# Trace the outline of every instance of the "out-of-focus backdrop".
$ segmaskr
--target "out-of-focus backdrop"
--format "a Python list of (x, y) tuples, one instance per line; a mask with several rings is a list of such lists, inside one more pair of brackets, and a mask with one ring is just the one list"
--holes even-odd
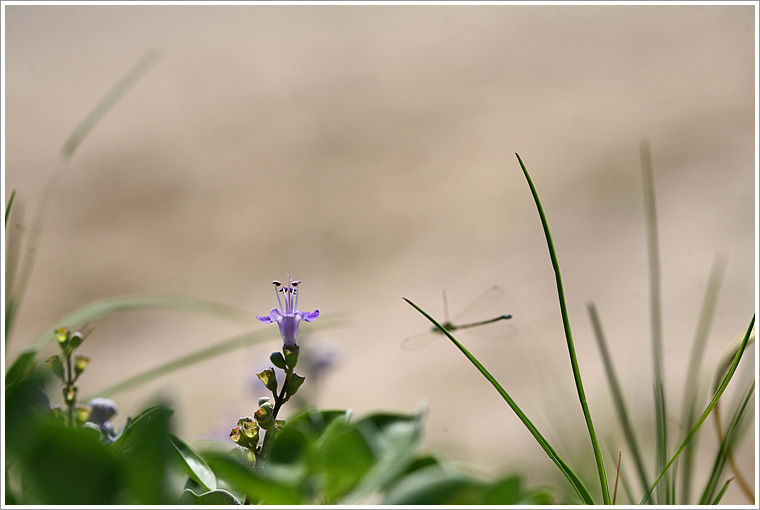
[[(539, 218), (514, 153), (523, 157), (542, 199), (558, 254), (582, 373), (598, 433), (611, 453), (624, 448), (586, 310), (587, 301), (595, 301), (642, 441), (651, 452), (653, 404), (646, 245), (639, 141), (645, 137), (651, 143), (659, 221), (667, 395), (675, 439), (686, 367), (710, 268), (717, 254), (727, 256), (726, 271), (707, 348), (705, 378), (729, 344), (747, 325), (755, 306), (754, 6), (6, 6), (5, 200), (15, 188), (26, 209), (24, 219), (9, 226), (24, 234), (64, 139), (106, 91), (147, 51), (157, 49), (162, 57), (97, 126), (78, 149), (52, 201), (26, 298), (9, 344), (8, 360), (70, 310), (101, 297), (137, 293), (191, 295), (250, 310), (250, 322), (236, 324), (170, 311), (132, 312), (100, 320), (80, 350), (93, 358), (79, 385), (85, 395), (146, 369), (243, 332), (269, 328), (253, 319), (276, 305), (270, 281), (290, 276), (302, 280), (301, 310), (321, 309), (322, 319), (302, 327), (302, 345), (333, 352), (333, 366), (314, 397), (320, 407), (413, 412), (422, 401), (428, 406), (425, 444), (488, 475), (518, 469), (531, 481), (550, 480), (555, 468), (499, 396), (451, 344), (440, 340), (414, 352), (401, 349), (402, 340), (429, 327), (401, 298), (407, 296), (437, 317), (443, 317), (443, 289), (453, 316), (493, 283), (505, 288), (502, 299), (481, 309), (480, 318), (510, 312), (514, 319), (459, 335), (569, 461), (592, 458), (572, 380), (552, 271)], [(226, 436), (237, 417), (252, 413), (257, 399), (250, 382), (278, 343), (274, 340), (199, 364), (113, 397), (121, 407), (118, 424), (158, 397), (176, 405), (178, 432), (190, 441)], [(748, 434), (738, 458), (746, 476), (754, 480), (754, 439)], [(703, 446), (715, 450), (715, 429), (710, 421), (701, 436)], [(753, 375), (754, 347), (734, 389)], [(732, 486), (724, 502), (746, 503)], [(337, 328), (317, 329), (331, 317), (344, 321)], [(703, 477), (713, 460), (706, 456), (698, 469)]]

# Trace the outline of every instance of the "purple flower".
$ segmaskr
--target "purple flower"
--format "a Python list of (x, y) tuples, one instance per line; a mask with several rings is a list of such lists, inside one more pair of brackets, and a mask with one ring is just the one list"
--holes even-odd
[[(300, 321), (313, 322), (319, 315), (319, 310), (308, 312), (298, 311), (298, 292), (297, 288), (301, 281), (293, 281), (289, 276), (288, 286), (283, 287), (281, 282), (275, 280), (272, 282), (275, 287), (279, 308), (273, 308), (268, 316), (257, 316), (258, 321), (268, 324), (274, 322), (278, 324), (281, 336), (286, 347), (293, 347), (297, 345), (297, 339)], [(284, 297), (285, 305), (284, 309), (280, 294), (282, 293)]]

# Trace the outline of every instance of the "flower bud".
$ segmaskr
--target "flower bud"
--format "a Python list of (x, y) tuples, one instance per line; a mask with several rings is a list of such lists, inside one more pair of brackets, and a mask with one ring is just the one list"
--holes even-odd
[(60, 327), (55, 330), (54, 335), (56, 340), (62, 349), (66, 349), (68, 345), (69, 341), (69, 329), (66, 327)]
[(286, 361), (282, 353), (278, 351), (271, 353), (270, 358), (271, 361), (276, 367), (284, 370), (286, 367)]
[(258, 403), (259, 407), (263, 406), (264, 405), (270, 403), (271, 399), (270, 397), (261, 397), (258, 399)]
[(254, 417), (258, 423), (261, 428), (265, 430), (269, 430), (273, 427), (274, 423), (274, 418), (272, 406), (268, 404), (261, 407), (255, 412)]
[(273, 368), (269, 368), (257, 374), (257, 377), (264, 383), (265, 387), (274, 393), (278, 392), (277, 391), (277, 382), (275, 372)]
[(289, 346), (285, 345), (283, 349), (285, 360), (288, 367), (292, 369), (296, 366), (298, 359), (300, 349), (298, 345)]
[(70, 348), (72, 351), (78, 347), (82, 343), (84, 339), (84, 335), (80, 332), (77, 331), (72, 334), (71, 335), (69, 339), (70, 341)]
[(64, 399), (67, 405), (72, 404), (76, 399), (77, 387), (68, 385), (63, 388), (63, 393)]
[(305, 378), (294, 373), (293, 373), (288, 385), (286, 392), (286, 398), (289, 398), (296, 393), (305, 380)]
[(75, 358), (75, 373), (78, 377), (85, 369), (90, 360), (90, 357), (82, 355), (77, 355)]

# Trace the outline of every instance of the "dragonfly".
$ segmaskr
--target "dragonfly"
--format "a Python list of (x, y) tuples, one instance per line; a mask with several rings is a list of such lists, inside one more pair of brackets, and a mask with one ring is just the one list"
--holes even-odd
[[(493, 285), (487, 289), (469, 305), (452, 319), (448, 320), (448, 307), (445, 290), (443, 291), (444, 313), (445, 322), (441, 323), (442, 328), (450, 332), (477, 327), (513, 318), (511, 314), (505, 314), (483, 320), (467, 321), (467, 317), (471, 316), (475, 312), (482, 309), (487, 308), (494, 303), (498, 302), (504, 291), (502, 287), (498, 285)], [(421, 348), (428, 344), (436, 338), (444, 335), (437, 327), (433, 326), (430, 330), (412, 336), (405, 339), (401, 345), (404, 350), (416, 350)]]

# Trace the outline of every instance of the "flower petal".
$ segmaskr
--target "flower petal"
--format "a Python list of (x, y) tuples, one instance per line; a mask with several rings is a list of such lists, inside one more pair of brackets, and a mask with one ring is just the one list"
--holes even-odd
[(303, 319), (307, 322), (311, 322), (318, 318), (318, 317), (320, 313), (318, 309), (312, 312), (304, 312)]
[(257, 319), (263, 323), (268, 324), (277, 321), (279, 316), (281, 316), (281, 314), (277, 308), (273, 308), (270, 312), (269, 316), (257, 316)]

